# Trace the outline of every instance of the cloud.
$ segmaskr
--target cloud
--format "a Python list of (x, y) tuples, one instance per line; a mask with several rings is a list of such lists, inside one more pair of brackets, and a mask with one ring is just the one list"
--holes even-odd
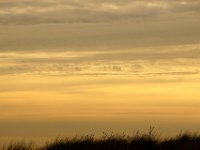
[(154, 0), (150, 1), (144, 0), (138, 0), (134, 1), (128, 0), (121, 1), (115, 0), (111, 1), (99, 0), (88, 0), (84, 1), (80, 0), (44, 0), (40, 1), (30, 0), (0, 0), (0, 51), (69, 51), (73, 50), (78, 51), (104, 49), (102, 50), (122, 49), (166, 45), (171, 45), (192, 44), (199, 43), (200, 25), (200, 21), (197, 19), (200, 11), (200, 2), (192, 0), (190, 2), (182, 0)]
[(142, 48), (137, 48), (128, 50), (106, 51), (87, 51), (56, 52), (23, 52), (19, 53), (9, 52), (0, 52), (0, 75), (13, 74), (32, 74), (55, 75), (92, 75), (90, 76), (99, 75), (134, 75), (138, 76), (142, 75), (149, 76), (157, 76), (170, 75), (174, 76), (181, 75), (194, 75), (199, 74), (200, 70), (199, 69), (199, 56), (199, 45), (187, 45), (162, 47)]
[[(196, 72), (197, 64), (192, 68), (194, 61), (200, 57), (199, 49), (200, 22), (197, 18), (200, 11), (200, 2), (196, 1), (173, 0), (154, 0), (150, 1), (144, 0), (138, 0), (134, 1), (128, 0), (121, 1), (115, 0), (111, 1), (101, 0), (89, 0), (85, 1), (79, 0), (44, 0), (40, 1), (28, 0), (0, 0), (0, 68), (2, 74), (39, 73), (55, 73), (68, 74), (72, 73), (79, 74), (117, 74), (139, 73), (152, 73), (147, 70), (154, 68), (153, 72), (172, 72), (176, 71), (176, 67), (181, 68), (180, 72), (187, 72), (184, 67), (190, 68), (192, 72)], [(189, 65), (181, 64), (176, 60), (185, 60)], [(164, 65), (154, 65), (153, 62), (159, 62)], [(170, 71), (165, 69), (174, 65)], [(167, 61), (173, 62), (166, 65)], [(9, 55), (1, 55), (3, 53), (7, 53)], [(97, 65), (99, 61), (101, 64)]]
[(115, 23), (106, 23), (82, 24), (84, 23), (77, 24), (54, 24), (49, 25), (45, 24), (41, 25), (17, 26), (0, 26), (0, 30), (1, 34), (0, 39), (0, 44), (1, 48), (0, 51), (73, 51), (101, 50), (105, 50), (130, 49), (138, 47), (148, 47), (164, 45), (171, 45), (192, 44), (199, 43), (200, 26), (200, 21), (195, 18), (186, 19), (170, 18), (175, 20), (166, 19), (158, 21), (153, 20), (149, 21), (137, 22), (131, 22), (125, 23), (121, 22)]
[(145, 0), (139, 1), (138, 0), (134, 1), (129, 0), (121, 1), (113, 0), (115, 1), (93, 0), (82, 1), (80, 0), (59, 0), (55, 1), (51, 0), (43, 0), (39, 2), (32, 0), (2, 0), (0, 3), (0, 24), (8, 24), (12, 25), (19, 24), (35, 24), (58, 23), (89, 23), (108, 22), (129, 20), (142, 19), (150, 19), (158, 17), (163, 17), (171, 15), (175, 16), (180, 15), (183, 17), (192, 16), (188, 13), (192, 12), (199, 15), (200, 2), (192, 1), (188, 2), (183, 0), (179, 1), (166, 0), (166, 1), (161, 0), (157, 1), (149, 1)]

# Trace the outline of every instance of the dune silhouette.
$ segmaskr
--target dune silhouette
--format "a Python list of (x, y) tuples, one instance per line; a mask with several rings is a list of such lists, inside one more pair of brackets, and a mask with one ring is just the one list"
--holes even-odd
[(108, 134), (104, 132), (103, 131), (103, 136), (100, 138), (95, 138), (95, 134), (85, 135), (87, 136), (76, 137), (71, 139), (65, 138), (58, 138), (56, 139), (52, 142), (47, 143), (44, 145), (40, 147), (35, 147), (33, 143), (28, 144), (24, 142), (19, 142), (13, 143), (3, 148), (3, 150), (199, 150), (200, 148), (200, 135), (196, 134), (183, 133), (178, 135), (174, 137), (162, 138), (157, 134), (154, 133), (154, 128), (150, 128), (149, 133), (145, 134), (139, 134), (139, 132), (132, 136), (125, 135), (125, 133), (119, 134), (113, 134), (115, 133)]

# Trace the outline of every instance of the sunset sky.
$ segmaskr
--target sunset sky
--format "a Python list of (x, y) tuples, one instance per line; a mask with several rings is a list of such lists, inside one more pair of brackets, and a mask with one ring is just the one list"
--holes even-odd
[(145, 131), (151, 126), (155, 126), (159, 132), (165, 135), (173, 135), (182, 131), (200, 132), (200, 0), (194, 0), (39, 0), (0, 0), (0, 134), (0, 141), (7, 141), (11, 139), (31, 139), (40, 141), (59, 136), (70, 136), (91, 133), (100, 134), (104, 131), (109, 132), (120, 132), (133, 133), (138, 130)]

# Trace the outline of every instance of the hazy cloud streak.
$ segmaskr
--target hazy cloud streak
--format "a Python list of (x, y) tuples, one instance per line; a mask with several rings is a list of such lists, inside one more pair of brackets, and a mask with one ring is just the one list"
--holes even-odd
[(29, 24), (52, 23), (79, 23), (83, 22), (87, 23), (106, 22), (141, 19), (150, 19), (159, 17), (160, 18), (171, 15), (176, 16), (188, 17), (192, 15), (199, 15), (200, 9), (200, 2), (194, 1), (183, 1), (185, 0), (177, 1), (168, 0), (164, 1), (163, 0), (151, 1), (143, 0), (137, 1), (139, 0), (134, 1), (130, 0), (120, 1), (89, 0), (85, 1), (79, 0), (56, 0), (58, 1), (46, 0), (40, 1), (40, 2), (32, 0), (4, 0), (0, 2), (0, 24)]

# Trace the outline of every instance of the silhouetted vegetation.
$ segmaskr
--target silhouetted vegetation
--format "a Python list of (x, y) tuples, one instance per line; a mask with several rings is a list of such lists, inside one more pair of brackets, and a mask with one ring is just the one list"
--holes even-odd
[(150, 130), (148, 134), (139, 134), (138, 132), (133, 136), (128, 136), (123, 133), (121, 134), (116, 134), (110, 133), (112, 134), (103, 133), (103, 136), (100, 138), (96, 138), (93, 134), (80, 137), (72, 138), (74, 139), (62, 138), (58, 138), (54, 141), (49, 143), (47, 143), (39, 148), (35, 147), (32, 143), (28, 144), (26, 144), (22, 142), (11, 144), (3, 149), (6, 150), (200, 150), (200, 135), (192, 134), (181, 134), (175, 137), (162, 139), (158, 135), (153, 133), (153, 128), (150, 128)]

